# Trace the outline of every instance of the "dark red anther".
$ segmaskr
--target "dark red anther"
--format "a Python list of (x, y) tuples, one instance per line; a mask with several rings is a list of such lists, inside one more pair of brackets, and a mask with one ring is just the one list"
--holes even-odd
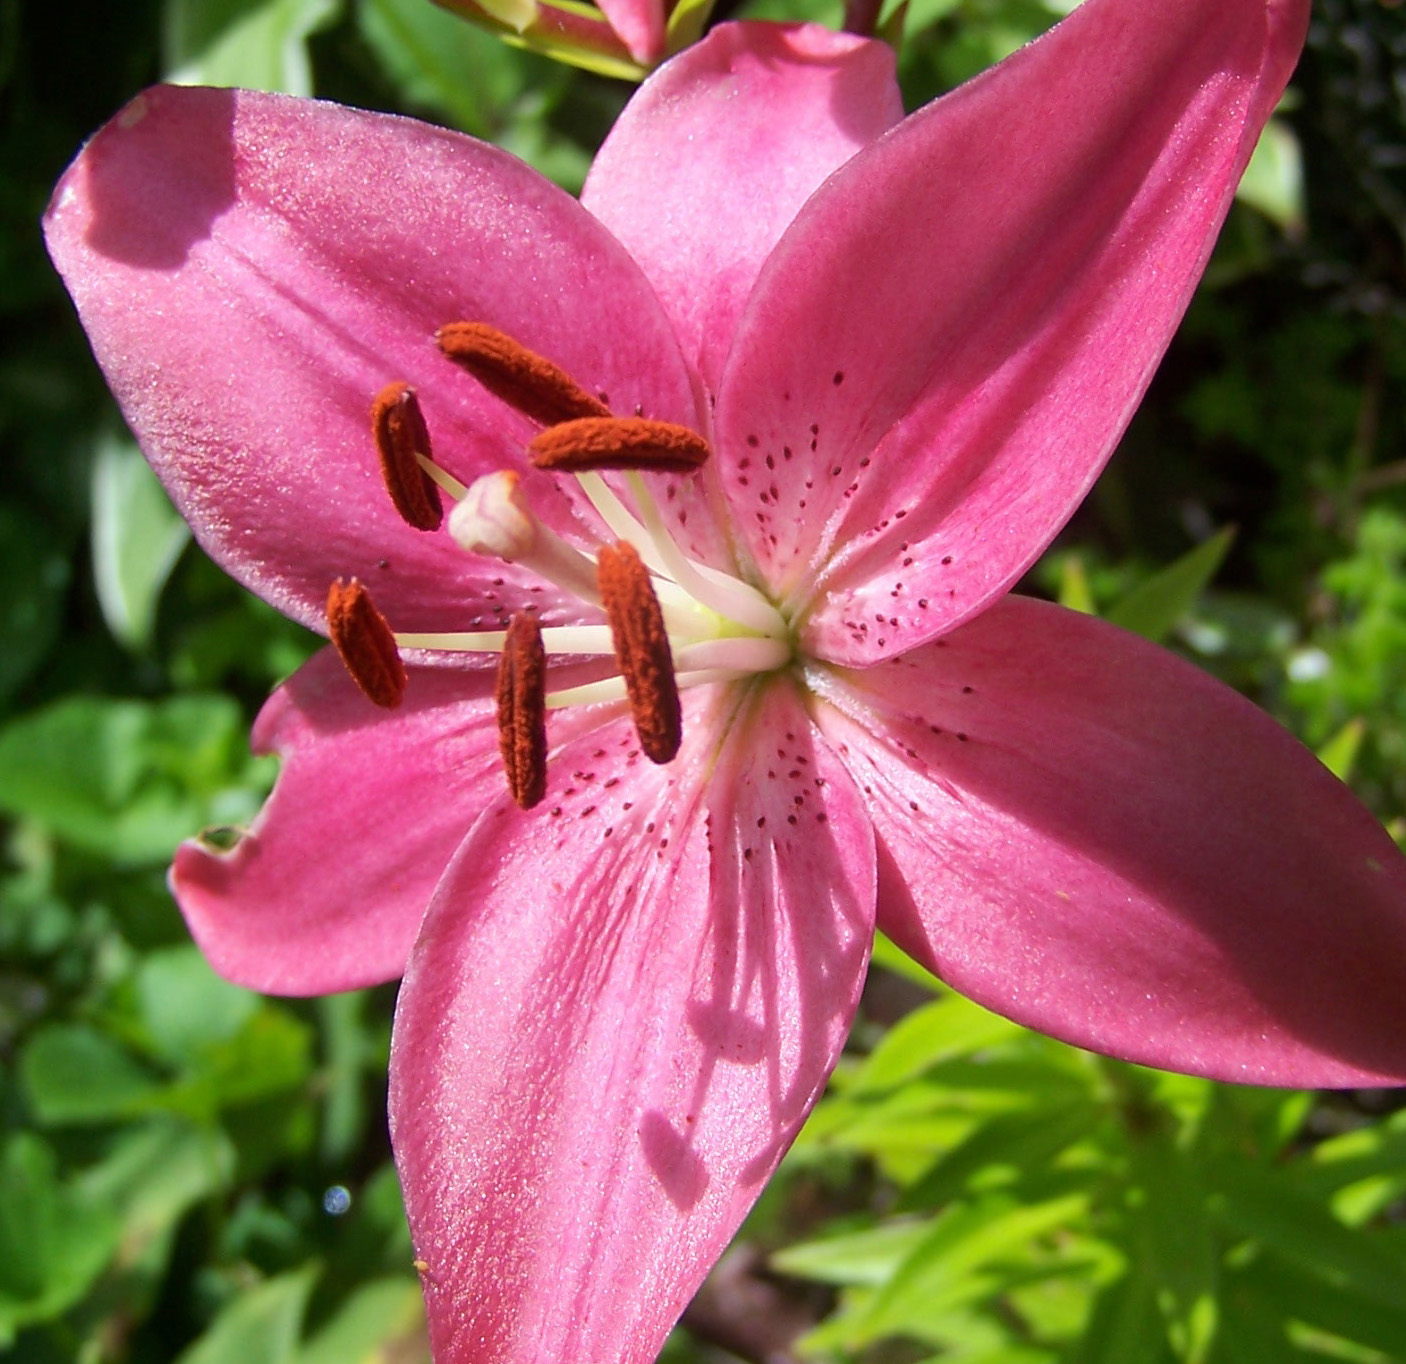
[(350, 675), (364, 694), (377, 705), (389, 709), (399, 706), (405, 691), (407, 675), (390, 627), (373, 603), (370, 593), (354, 578), (348, 581), (336, 580), (329, 589), (326, 612), (329, 635)]
[(531, 419), (547, 426), (577, 418), (610, 416), (608, 407), (582, 388), (559, 367), (486, 323), (458, 322), (442, 326), (435, 336), (442, 352), (471, 373), (496, 396)]
[(432, 458), (429, 434), (414, 389), (404, 382), (395, 382), (386, 386), (377, 396), (371, 410), (372, 427), (384, 481), (395, 507), (406, 522), (416, 529), (427, 531), (438, 529), (442, 520), (442, 506), (438, 488), (416, 457)]
[(598, 557), (597, 583), (612, 634), (617, 663), (626, 685), (631, 711), (643, 751), (654, 763), (667, 763), (677, 755), (682, 741), (681, 705), (662, 611), (648, 572), (635, 548), (626, 541), (602, 548)]
[(521, 808), (530, 809), (541, 801), (545, 793), (547, 743), (545, 722), (546, 658), (539, 622), (531, 612), (518, 612), (511, 619), (499, 663), (496, 684), (496, 702), (500, 749), (512, 797)]
[(634, 470), (665, 473), (688, 473), (702, 465), (710, 455), (708, 443), (689, 427), (650, 419), (605, 417), (576, 419), (545, 428), (528, 444), (529, 457), (536, 468), (571, 473), (595, 470)]

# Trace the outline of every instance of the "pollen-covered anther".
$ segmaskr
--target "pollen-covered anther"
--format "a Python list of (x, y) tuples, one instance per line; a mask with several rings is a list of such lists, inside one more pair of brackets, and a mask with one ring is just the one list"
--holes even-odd
[(428, 430), (414, 389), (404, 382), (393, 382), (382, 389), (373, 402), (371, 413), (372, 428), (384, 481), (395, 508), (409, 525), (423, 531), (435, 531), (441, 524), (443, 512), (438, 488), (417, 460), (417, 455), (428, 460), (432, 457)]
[(494, 395), (533, 420), (547, 426), (577, 418), (609, 416), (609, 407), (586, 391), (556, 365), (486, 323), (458, 322), (442, 326), (435, 336), (442, 353), (467, 370)]
[(611, 630), (617, 664), (623, 677), (638, 737), (645, 754), (656, 763), (664, 764), (676, 757), (682, 742), (682, 712), (671, 651), (660, 606), (648, 573), (636, 549), (626, 541), (599, 550), (597, 577), (600, 595)]
[(512, 797), (522, 809), (530, 809), (542, 800), (546, 787), (546, 655), (539, 623), (531, 612), (517, 612), (511, 619), (499, 663), (496, 682), (496, 701), (500, 750)]
[(686, 426), (643, 418), (600, 417), (565, 421), (541, 431), (528, 445), (529, 457), (535, 467), (549, 471), (577, 473), (601, 470), (630, 470), (666, 473), (686, 473), (698, 468), (709, 458), (710, 448), (701, 435)]
[(389, 709), (399, 706), (405, 691), (407, 675), (390, 627), (373, 602), (370, 594), (356, 578), (349, 581), (338, 579), (329, 588), (326, 613), (329, 636), (353, 680), (364, 694), (378, 706)]

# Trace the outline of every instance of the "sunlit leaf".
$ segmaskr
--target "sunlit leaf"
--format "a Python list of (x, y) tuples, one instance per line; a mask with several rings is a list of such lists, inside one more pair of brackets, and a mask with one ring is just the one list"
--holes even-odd
[(769, 1262), (780, 1272), (836, 1285), (855, 1284), (878, 1286), (886, 1282), (929, 1234), (931, 1222), (927, 1219), (908, 1221), (892, 1221), (857, 1232), (802, 1243), (774, 1253)]
[(161, 485), (133, 442), (109, 438), (98, 445), (91, 476), (93, 579), (104, 619), (116, 638), (131, 649), (142, 650), (150, 644), (160, 595), (191, 533), (174, 508)]
[(1226, 527), (1147, 579), (1108, 610), (1105, 617), (1112, 622), (1155, 641), (1163, 639), (1191, 609), (1217, 572), (1234, 538), (1234, 527)]
[(136, 980), (141, 1017), (149, 1043), (168, 1061), (189, 1063), (205, 1056), (214, 1045), (231, 1040), (261, 1006), (259, 996), (217, 977), (194, 944), (186, 944), (153, 953), (143, 961)]
[(307, 95), (312, 94), (312, 75), (307, 49), (307, 38), (339, 17), (343, 0), (166, 0), (164, 40), (169, 82), (238, 87)]
[(237, 780), (247, 768), (245, 722), (237, 704), (225, 697), (179, 696), (158, 704), (74, 695), (0, 727), (0, 811), (40, 822), (62, 839), (125, 864), (164, 862), (181, 839), (205, 825), (250, 817), (260, 796)]
[(83, 1196), (59, 1179), (56, 1159), (48, 1146), (32, 1134), (21, 1132), (9, 1136), (0, 1150), (0, 1346), (11, 1340), (17, 1327), (56, 1315), (82, 1296), (116, 1249), (120, 1226), (114, 1210), (105, 1202)]
[(1171, 1127), (1154, 1124), (1144, 1131), (1135, 1127), (1129, 1138), (1130, 1163), (1139, 1198), (1133, 1213), (1134, 1228), (1146, 1258), (1146, 1274), (1153, 1284), (1155, 1298), (1166, 1322), (1169, 1339), (1178, 1358), (1188, 1364), (1199, 1364), (1209, 1356), (1219, 1320), (1217, 1247), (1207, 1208), (1207, 1195), (1196, 1164), (1177, 1144)]
[(355, 1292), (335, 1315), (295, 1356), (294, 1364), (430, 1364), (422, 1293), (417, 1282), (406, 1278), (387, 1278), (366, 1283)]
[(177, 1359), (177, 1364), (283, 1364), (294, 1364), (301, 1322), (318, 1269), (311, 1264), (294, 1272), (281, 1275), (237, 1296), (219, 1315), (208, 1331)]
[(19, 1076), (26, 1100), (38, 1123), (48, 1126), (107, 1123), (147, 1111), (161, 1088), (161, 1081), (106, 1034), (85, 1024), (51, 1023), (33, 1033), (19, 1057)]
[(1022, 1030), (1017, 1025), (974, 1004), (951, 992), (906, 1016), (889, 1031), (855, 1075), (849, 1088), (851, 1094), (876, 1092), (902, 1084), (933, 1065), (1018, 1036)]
[(1298, 138), (1285, 121), (1275, 117), (1265, 126), (1237, 190), (1237, 197), (1263, 213), (1287, 232), (1302, 229), (1305, 210), (1302, 154)]
[(1277, 1256), (1331, 1285), (1391, 1306), (1406, 1306), (1406, 1258), (1392, 1251), (1382, 1237), (1364, 1236), (1343, 1224), (1321, 1203), (1300, 1192), (1288, 1178), (1244, 1161), (1227, 1161), (1215, 1166), (1219, 1215), (1238, 1235), (1254, 1237)]

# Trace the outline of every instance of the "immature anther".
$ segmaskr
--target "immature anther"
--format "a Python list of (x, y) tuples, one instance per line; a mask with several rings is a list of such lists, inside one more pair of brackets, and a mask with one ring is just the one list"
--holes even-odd
[(417, 454), (431, 458), (429, 434), (414, 389), (401, 381), (386, 386), (377, 396), (371, 410), (372, 428), (384, 481), (396, 509), (407, 523), (418, 530), (433, 531), (440, 527), (443, 512), (438, 488), (416, 458)]
[(596, 470), (635, 470), (666, 473), (687, 473), (701, 466), (709, 456), (708, 442), (688, 427), (649, 419), (605, 417), (565, 421), (541, 431), (528, 445), (530, 461), (539, 469), (575, 473)]
[(337, 579), (329, 589), (326, 612), (329, 635), (350, 675), (362, 692), (376, 705), (389, 709), (397, 707), (403, 699), (407, 676), (390, 627), (375, 606), (369, 592), (354, 578), (349, 581)]
[(458, 322), (445, 325), (435, 335), (440, 348), (447, 357), (464, 367), (497, 397), (535, 421), (547, 426), (581, 417), (608, 417), (610, 408), (583, 389), (556, 365), (494, 328), (482, 323)]
[(511, 793), (518, 806), (528, 810), (541, 801), (545, 793), (547, 742), (545, 721), (546, 657), (540, 626), (534, 614), (520, 611), (511, 618), (499, 664), (496, 682), (496, 702), (500, 749)]
[(598, 559), (598, 588), (611, 630), (617, 663), (624, 680), (637, 733), (644, 753), (656, 763), (667, 763), (678, 754), (682, 738), (681, 704), (662, 612), (647, 571), (636, 549), (626, 541), (602, 547)]

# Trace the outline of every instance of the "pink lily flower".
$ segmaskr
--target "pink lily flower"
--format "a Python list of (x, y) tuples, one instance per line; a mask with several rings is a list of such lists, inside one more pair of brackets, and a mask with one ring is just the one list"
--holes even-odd
[(1406, 1081), (1406, 862), (1370, 814), (1299, 744), (1248, 702), (1176, 657), (1095, 619), (1007, 594), (1085, 494), (1128, 421), (1199, 277), (1239, 175), (1299, 53), (1308, 0), (1089, 0), (1048, 35), (952, 95), (903, 120), (885, 46), (808, 27), (724, 25), (646, 82), (603, 148), (579, 204), (497, 149), (406, 120), (264, 95), (162, 88), (141, 96), (93, 139), (58, 188), (46, 222), (50, 247), (130, 425), (207, 550), (255, 592), (339, 641), (276, 691), (253, 734), (284, 766), (266, 809), (233, 849), (187, 843), (171, 882), (196, 937), (219, 970), (248, 986), (297, 994), (346, 989), (403, 975), (392, 1060), (392, 1128), (439, 1361), (649, 1360), (787, 1147), (834, 1066), (856, 1006), (875, 925), (973, 999), (1070, 1042), (1155, 1065), (1260, 1084), (1363, 1085)]
[(442, 8), (497, 31), (514, 33), (529, 47), (560, 59), (627, 79), (637, 79), (663, 59), (672, 47), (681, 47), (696, 39), (705, 25), (711, 2), (690, 9), (672, 34), (669, 26), (678, 0), (597, 0), (596, 5), (560, 5), (548, 0), (435, 0)]

